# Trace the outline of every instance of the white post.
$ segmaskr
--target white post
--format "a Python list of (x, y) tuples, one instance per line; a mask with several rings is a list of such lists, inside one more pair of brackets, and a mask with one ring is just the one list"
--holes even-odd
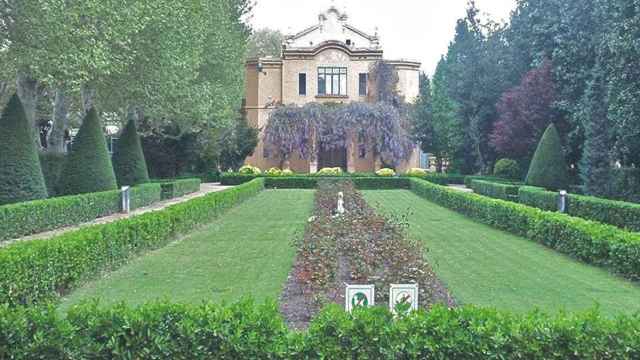
[(567, 207), (567, 191), (563, 190), (562, 189), (559, 193), (558, 204), (558, 211), (561, 213), (566, 213)]
[(122, 202), (121, 204), (122, 212), (127, 214), (130, 213), (130, 187), (128, 186), (123, 186), (121, 189), (121, 196)]

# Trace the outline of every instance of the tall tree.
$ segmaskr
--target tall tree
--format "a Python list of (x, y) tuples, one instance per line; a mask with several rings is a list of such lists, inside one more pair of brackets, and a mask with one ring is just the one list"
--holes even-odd
[(568, 170), (559, 134), (555, 126), (551, 123), (544, 133), (539, 143), (530, 165), (530, 167), (525, 181), (527, 185), (541, 187), (553, 190), (566, 190), (570, 184)]
[(271, 56), (274, 57), (280, 57), (282, 53), (282, 45), (285, 39), (284, 35), (280, 31), (267, 28), (256, 30), (250, 36), (248, 44), (247, 56), (250, 58)]

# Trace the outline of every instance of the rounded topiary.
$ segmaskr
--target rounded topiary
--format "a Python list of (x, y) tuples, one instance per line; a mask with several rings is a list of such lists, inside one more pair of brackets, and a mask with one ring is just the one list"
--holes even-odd
[(526, 185), (536, 186), (554, 190), (567, 189), (570, 183), (569, 179), (568, 168), (563, 152), (560, 136), (555, 126), (552, 123), (546, 130), (542, 137), (532, 160), (526, 180)]
[(288, 169), (284, 169), (283, 171), (282, 169), (281, 175), (284, 176), (294, 176), (295, 174), (292, 170)]
[(407, 171), (406, 175), (410, 177), (417, 177), (422, 178), (426, 176), (427, 176), (428, 172), (426, 169), (418, 168), (411, 168), (411, 169)]
[(494, 170), (493, 172), (494, 176), (514, 180), (521, 180), (520, 176), (520, 167), (517, 161), (510, 159), (499, 159), (494, 166)]
[(378, 176), (385, 177), (392, 177), (396, 175), (395, 171), (392, 169), (388, 168), (384, 168), (379, 170), (374, 173)]
[(117, 189), (116, 179), (109, 154), (107, 149), (106, 142), (98, 116), (95, 110), (91, 109), (86, 116), (80, 129), (73, 142), (72, 150), (68, 156), (60, 180), (61, 182), (59, 187), (62, 194), (67, 195), (114, 190)]
[(261, 170), (257, 167), (255, 167), (251, 165), (244, 165), (239, 169), (239, 173), (243, 175), (259, 175), (261, 174)]
[(33, 132), (30, 128), (22, 104), (17, 95), (13, 95), (0, 117), (0, 205), (46, 198), (48, 196), (37, 149), (34, 140)]
[(320, 176), (341, 176), (342, 174), (342, 168), (338, 167), (333, 167), (335, 168), (323, 168), (318, 171), (315, 175)]
[(282, 176), (282, 172), (283, 173), (281, 169), (273, 167), (275, 168), (273, 168), (268, 169), (265, 173), (265, 175), (273, 177), (277, 177)]
[(113, 165), (118, 185), (121, 186), (131, 186), (144, 183), (149, 182), (149, 175), (139, 136), (137, 133), (135, 121), (130, 119), (122, 132), (113, 156)]

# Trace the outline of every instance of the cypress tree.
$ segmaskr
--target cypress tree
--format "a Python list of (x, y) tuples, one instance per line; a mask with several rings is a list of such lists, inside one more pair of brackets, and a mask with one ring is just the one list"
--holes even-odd
[(530, 166), (526, 181), (526, 185), (536, 186), (554, 190), (568, 189), (569, 181), (568, 167), (563, 152), (560, 136), (555, 126), (552, 123), (546, 130), (539, 143)]
[(13, 95), (0, 117), (0, 205), (46, 198), (47, 192), (36, 146), (33, 140), (33, 134), (26, 117), (23, 106), (17, 95)]
[(61, 179), (60, 190), (62, 194), (67, 195), (114, 190), (117, 189), (116, 179), (99, 118), (95, 110), (91, 109), (86, 116), (80, 129), (73, 143), (72, 149), (66, 160)]
[(147, 166), (141, 144), (139, 136), (136, 129), (135, 121), (133, 119), (128, 121), (127, 125), (123, 130), (113, 157), (113, 164), (117, 180), (119, 186), (131, 186), (148, 182), (149, 178)]

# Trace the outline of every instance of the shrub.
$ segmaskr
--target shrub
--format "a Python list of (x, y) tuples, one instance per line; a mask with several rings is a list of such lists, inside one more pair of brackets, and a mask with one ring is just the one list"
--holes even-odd
[(48, 152), (42, 152), (39, 154), (40, 162), (49, 197), (53, 197), (57, 196), (59, 192), (58, 188), (58, 184), (66, 159), (65, 154)]
[(410, 185), (409, 178), (405, 177), (359, 177), (357, 178), (352, 178), (351, 180), (354, 184), (357, 189), (368, 190), (395, 189), (409, 189)]
[(273, 177), (282, 176), (283, 174), (282, 170), (278, 169), (280, 168), (271, 168), (264, 173), (266, 174), (264, 175)]
[(510, 159), (501, 159), (496, 162), (494, 168), (493, 175), (501, 178), (513, 180), (521, 180), (521, 174), (520, 167), (517, 161)]
[(5, 108), (0, 118), (0, 205), (15, 203), (46, 198), (48, 194), (37, 151), (32, 130), (28, 122), (20, 99), (14, 94)]
[(465, 176), (464, 179), (464, 184), (467, 188), (471, 188), (472, 186), (472, 182), (476, 180), (484, 181), (503, 184), (520, 185), (521, 183), (506, 179), (493, 176), (492, 176), (491, 176), (469, 175), (471, 176)]
[(336, 168), (323, 168), (313, 175), (320, 176), (341, 176), (343, 173), (342, 168), (338, 167), (334, 167)]
[(260, 179), (253, 182), (222, 191), (213, 193), (156, 211), (110, 223), (86, 227), (45, 240), (37, 240), (16, 243), (6, 247), (0, 251), (0, 303), (12, 305), (39, 303), (53, 298), (68, 291), (80, 282), (90, 278), (102, 270), (115, 268), (133, 256), (146, 250), (158, 248), (166, 244), (180, 234), (191, 232), (197, 227), (207, 224), (224, 211), (241, 201), (256, 194), (264, 188), (264, 180)]
[(375, 172), (375, 173), (377, 176), (386, 177), (392, 177), (396, 175), (395, 171), (392, 169), (388, 168), (384, 168)]
[(197, 178), (193, 178), (189, 179), (184, 179), (172, 180), (160, 182), (162, 189), (162, 199), (164, 200), (176, 198), (181, 197), (188, 194), (196, 192), (200, 190), (201, 180)]
[(220, 180), (221, 184), (227, 186), (233, 186), (242, 184), (250, 181), (258, 177), (257, 175), (246, 175), (238, 173), (226, 172), (221, 175)]
[(553, 190), (567, 189), (570, 184), (569, 178), (568, 167), (564, 156), (560, 137), (554, 125), (552, 123), (544, 133), (542, 137), (532, 160), (525, 183), (531, 186), (541, 187)]
[(91, 109), (85, 117), (82, 125), (77, 135), (74, 140), (71, 152), (67, 157), (61, 177), (60, 188), (61, 194), (70, 195), (115, 190), (117, 186), (116, 180), (110, 157), (106, 146), (106, 142), (98, 116), (95, 109)]
[(257, 167), (256, 167), (249, 165), (245, 165), (240, 168), (238, 172), (243, 175), (259, 175), (261, 174), (261, 170)]
[(292, 177), (269, 177), (265, 178), (265, 187), (269, 188), (286, 189), (315, 189), (319, 178), (307, 176), (294, 176)]
[(417, 194), (441, 205), (489, 225), (530, 239), (580, 260), (586, 263), (604, 267), (632, 280), (640, 280), (640, 233), (632, 233), (610, 226), (558, 213), (546, 212), (536, 208), (474, 194), (461, 192), (414, 178), (410, 178), (412, 191)]
[(295, 176), (295, 174), (292, 170), (288, 169), (284, 169), (283, 171), (282, 169), (281, 175), (284, 176)]
[(396, 318), (384, 308), (359, 309), (350, 315), (336, 305), (327, 306), (312, 322), (307, 332), (288, 330), (274, 302), (258, 305), (248, 299), (231, 305), (207, 303), (196, 305), (161, 303), (150, 303), (135, 308), (123, 305), (109, 306), (87, 303), (73, 308), (65, 318), (52, 307), (14, 308), (0, 307), (0, 339), (7, 339), (0, 344), (0, 357), (21, 359), (44, 358), (59, 359), (70, 358), (113, 359), (124, 357), (135, 359), (457, 359), (635, 359), (640, 356), (640, 315), (609, 319), (595, 312), (549, 316), (538, 311), (526, 314), (514, 314), (469, 306), (449, 309), (440, 306)]
[[(112, 191), (77, 195), (0, 206), (0, 241), (12, 239), (52, 230), (68, 226), (72, 226), (117, 213), (121, 211), (121, 195), (119, 190)], [(161, 189), (159, 184), (146, 184), (131, 188), (131, 210), (149, 205), (160, 200)]]
[(611, 175), (612, 183), (610, 187), (613, 200), (618, 200), (632, 202), (640, 202), (640, 168), (622, 168), (618, 169), (611, 169)]
[(454, 184), (456, 185), (460, 185), (464, 184), (465, 176), (457, 174), (447, 174), (433, 173), (431, 174), (427, 174), (424, 179), (435, 184), (442, 185), (450, 185)]
[(418, 168), (411, 168), (406, 172), (406, 176), (412, 177), (416, 177), (423, 178), (428, 175), (428, 171), (426, 169)]
[(505, 200), (510, 201), (518, 201), (518, 194), (519, 186), (510, 184), (498, 183), (480, 180), (472, 180), (471, 184), (471, 188), (475, 193), (493, 198)]
[(542, 188), (528, 186), (524, 186), (519, 189), (518, 196), (518, 202), (522, 204), (548, 211), (558, 211), (558, 201), (559, 193), (548, 191)]
[(131, 186), (149, 182), (149, 175), (139, 136), (137, 132), (134, 120), (129, 120), (122, 132), (117, 146), (113, 155), (113, 164), (114, 170), (117, 180), (118, 186)]

